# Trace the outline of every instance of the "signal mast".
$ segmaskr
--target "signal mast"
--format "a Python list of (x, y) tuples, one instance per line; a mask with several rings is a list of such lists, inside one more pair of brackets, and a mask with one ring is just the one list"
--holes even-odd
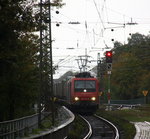
[(108, 98), (108, 106), (110, 106), (110, 102), (111, 96), (109, 95), (111, 95), (110, 91), (111, 93), (110, 84), (110, 79), (112, 67), (112, 54), (113, 56), (112, 51), (106, 51), (105, 55), (107, 67), (108, 81), (108, 90), (107, 94)]

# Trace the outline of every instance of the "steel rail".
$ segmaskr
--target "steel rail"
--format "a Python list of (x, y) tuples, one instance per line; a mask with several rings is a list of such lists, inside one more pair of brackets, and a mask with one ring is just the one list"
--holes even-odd
[[(114, 124), (107, 120), (95, 114), (95, 115), (92, 116), (95, 117), (99, 119), (105, 123), (113, 128), (114, 136), (115, 136), (114, 139), (119, 139), (120, 135), (119, 137), (119, 132), (117, 128)], [(88, 139), (92, 137), (93, 132), (91, 123), (85, 118), (83, 116), (79, 115), (88, 125), (89, 131), (83, 139)]]
[(107, 120), (102, 117), (99, 116), (95, 114), (94, 116), (100, 119), (101, 119), (110, 125), (115, 129), (115, 139), (119, 139), (120, 135), (119, 137), (119, 132), (117, 128), (114, 124)]
[(90, 124), (83, 116), (79, 115), (88, 125), (89, 130), (88, 134), (82, 139), (89, 139), (91, 137), (92, 133), (92, 128)]

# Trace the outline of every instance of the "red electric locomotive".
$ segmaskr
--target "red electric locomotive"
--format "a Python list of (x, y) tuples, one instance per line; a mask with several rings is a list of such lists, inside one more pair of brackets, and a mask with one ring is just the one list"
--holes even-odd
[(67, 97), (67, 103), (68, 101), (70, 106), (74, 111), (81, 112), (90, 112), (94, 111), (98, 108), (99, 102), (99, 84), (98, 79), (91, 76), (90, 73), (86, 72), (82, 72), (84, 73), (80, 73), (73, 78), (68, 81), (66, 91)]

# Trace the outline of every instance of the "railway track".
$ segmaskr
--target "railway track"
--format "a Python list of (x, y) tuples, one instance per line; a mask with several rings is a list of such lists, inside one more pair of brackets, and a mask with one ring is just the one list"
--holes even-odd
[(89, 131), (84, 138), (85, 139), (119, 139), (119, 136), (118, 129), (110, 122), (101, 117), (95, 115), (89, 116), (81, 116), (80, 114), (80, 117), (84, 120), (85, 120), (88, 125), (89, 129)]

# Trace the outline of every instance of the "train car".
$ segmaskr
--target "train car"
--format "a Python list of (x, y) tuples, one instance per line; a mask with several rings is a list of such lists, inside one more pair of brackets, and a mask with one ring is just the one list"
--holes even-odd
[(61, 102), (66, 102), (66, 103), (73, 111), (78, 112), (91, 112), (95, 111), (98, 107), (99, 103), (99, 83), (98, 79), (92, 76), (91, 75), (89, 72), (82, 72), (84, 73), (80, 73), (69, 79), (65, 82), (63, 81), (61, 85), (61, 86), (57, 84), (54, 86), (57, 86), (57, 94), (59, 94), (59, 100), (61, 100)]
[(67, 103), (68, 101), (71, 108), (73, 111), (82, 112), (94, 111), (98, 108), (99, 102), (99, 84), (98, 79), (90, 75), (90, 73), (86, 72), (82, 72), (84, 73), (80, 73), (73, 78), (68, 81), (67, 86)]

